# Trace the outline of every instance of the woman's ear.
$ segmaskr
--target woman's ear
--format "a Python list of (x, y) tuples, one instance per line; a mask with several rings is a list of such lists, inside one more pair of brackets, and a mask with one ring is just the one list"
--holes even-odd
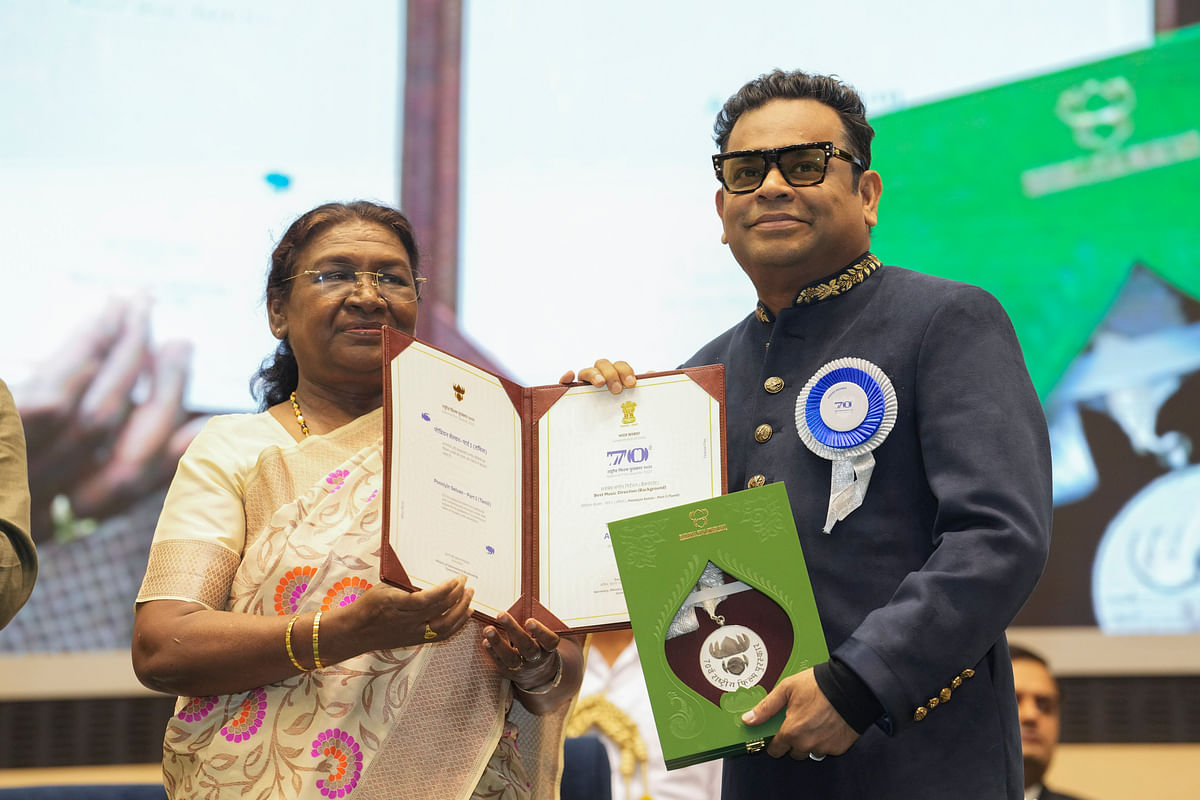
[(286, 300), (276, 291), (268, 291), (267, 306), (269, 324), (273, 336), (280, 340), (286, 339), (288, 334), (288, 325), (286, 311)]

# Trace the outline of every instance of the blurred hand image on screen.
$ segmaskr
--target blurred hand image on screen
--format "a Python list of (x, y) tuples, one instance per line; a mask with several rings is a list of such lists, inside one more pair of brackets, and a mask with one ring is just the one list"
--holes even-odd
[(37, 588), (23, 614), (0, 635), (0, 651), (65, 651), (122, 647), (128, 642), (132, 621), (131, 607), (163, 496), (179, 458), (206, 418), (184, 410), (183, 398), (189, 374), (192, 345), (183, 339), (159, 336), (152, 344), (148, 322), (151, 303), (146, 296), (108, 299), (93, 317), (83, 319), (66, 332), (60, 349), (32, 372), (23, 385), (12, 387), (28, 441), (31, 505), (31, 531), (41, 556), (42, 571)]
[(191, 349), (185, 340), (167, 341), (152, 350), (149, 337), (147, 300), (111, 299), (96, 318), (80, 326), (62, 349), (22, 390), (18, 401), (28, 440), (34, 539), (40, 542), (53, 537), (63, 541), (91, 532), (89, 521), (119, 514), (134, 502), (169, 482), (176, 462), (196, 431), (182, 405)]

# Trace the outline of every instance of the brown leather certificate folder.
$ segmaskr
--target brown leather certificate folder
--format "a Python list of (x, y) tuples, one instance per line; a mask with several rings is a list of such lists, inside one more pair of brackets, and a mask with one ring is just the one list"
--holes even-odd
[(616, 396), (586, 384), (524, 387), (396, 330), (384, 328), (384, 518), (382, 526), (382, 580), (409, 590), (427, 588), (462, 573), (475, 590), (473, 612), (489, 621), (505, 610), (518, 620), (535, 617), (557, 632), (585, 632), (629, 627), (629, 619), (607, 528), (607, 522), (725, 493), (724, 370), (720, 365), (640, 375), (637, 386)]

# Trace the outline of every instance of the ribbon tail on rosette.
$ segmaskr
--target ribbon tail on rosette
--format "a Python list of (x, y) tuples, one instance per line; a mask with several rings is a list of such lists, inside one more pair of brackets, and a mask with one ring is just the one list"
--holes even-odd
[(854, 458), (835, 460), (832, 467), (831, 489), (828, 510), (823, 532), (829, 534), (837, 522), (842, 520), (863, 504), (876, 461), (869, 452)]

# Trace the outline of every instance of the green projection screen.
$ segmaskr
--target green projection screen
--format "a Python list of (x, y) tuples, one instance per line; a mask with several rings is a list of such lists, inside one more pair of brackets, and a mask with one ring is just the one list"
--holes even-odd
[[(1175, 634), (1200, 634), (1200, 280), (1200, 223), (1195, 208), (1200, 190), (1200, 29), (1191, 28), (1161, 38), (1146, 50), (879, 117), (873, 165), (885, 178), (881, 216), (872, 247), (887, 262), (981, 285), (998, 297), (1012, 317), (1050, 424), (1054, 460), (1055, 522), (1051, 556), (1042, 583), (1016, 623), (1034, 637), (1041, 629), (1119, 641), (1128, 653)], [(1200, 669), (1200, 648), (1191, 637), (1171, 637), (1188, 647), (1190, 669)], [(1070, 654), (1055, 653), (1056, 662), (1073, 662)]]

